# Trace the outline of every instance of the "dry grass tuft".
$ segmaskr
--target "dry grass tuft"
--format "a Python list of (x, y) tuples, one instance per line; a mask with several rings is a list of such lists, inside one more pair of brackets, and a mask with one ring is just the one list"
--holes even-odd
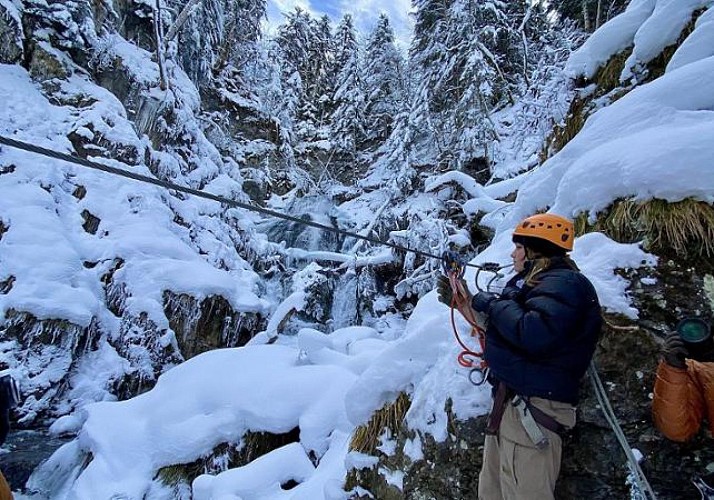
[(588, 101), (576, 97), (572, 102), (564, 124), (556, 124), (539, 155), (539, 159), (542, 164), (549, 158), (554, 155), (579, 133), (583, 126), (587, 117), (585, 110)]
[(411, 404), (411, 400), (407, 394), (402, 392), (393, 403), (386, 405), (375, 413), (367, 424), (359, 427), (355, 432), (350, 445), (351, 450), (367, 454), (373, 454), (379, 443), (379, 439), (385, 428), (389, 428), (392, 434), (396, 434)]
[[(572, 102), (564, 123), (554, 125), (552, 132), (540, 154), (541, 163), (559, 151), (580, 132), (592, 110), (591, 104), (594, 99), (606, 94), (611, 91), (621, 87), (619, 78), (625, 62), (632, 52), (632, 46), (611, 57), (606, 64), (600, 67), (592, 80), (598, 86), (594, 93), (584, 98), (576, 97)], [(622, 91), (611, 97), (613, 102), (627, 93), (628, 89), (622, 89)], [(581, 82), (580, 85), (586, 86), (588, 82)]]
[(600, 67), (597, 71), (593, 79), (597, 86), (597, 95), (603, 95), (621, 86), (620, 77), (626, 61), (632, 53), (633, 48), (632, 46), (616, 54), (609, 59), (606, 64)]
[(660, 199), (654, 199), (644, 202), (638, 202), (630, 200), (619, 200), (614, 203), (609, 211), (593, 224), (588, 224), (586, 216), (582, 215), (576, 220), (576, 234), (582, 234), (589, 231), (602, 231), (617, 241), (626, 243), (644, 240), (645, 249), (667, 253), (672, 250), (679, 256), (708, 257), (714, 256), (714, 205), (691, 199), (671, 203)]

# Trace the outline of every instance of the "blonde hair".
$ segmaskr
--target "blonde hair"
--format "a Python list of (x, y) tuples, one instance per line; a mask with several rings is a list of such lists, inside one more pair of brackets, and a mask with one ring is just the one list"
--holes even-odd
[[(541, 255), (526, 247), (526, 259), (532, 262), (531, 267), (524, 278), (524, 282), (527, 286), (532, 287), (536, 286), (539, 282), (537, 278), (538, 274), (549, 269), (552, 263), (552, 258)], [(575, 271), (579, 271), (579, 269), (573, 260), (568, 255), (564, 255), (562, 258), (566, 265)]]

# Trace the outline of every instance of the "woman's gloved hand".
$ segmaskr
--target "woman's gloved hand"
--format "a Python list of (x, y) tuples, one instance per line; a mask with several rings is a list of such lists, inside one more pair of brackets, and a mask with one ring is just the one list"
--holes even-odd
[(456, 298), (456, 302), (454, 302), (454, 296), (450, 281), (448, 277), (444, 275), (439, 275), (437, 279), (437, 292), (439, 301), (449, 306), (454, 305), (459, 305), (463, 303), (468, 303), (470, 300), (470, 294), (465, 279), (459, 279), (458, 282), (459, 287), (463, 293), (458, 294)]
[(688, 357), (689, 353), (681, 338), (677, 332), (670, 332), (665, 338), (665, 342), (662, 348), (662, 355), (665, 362), (671, 366), (676, 368), (685, 369), (686, 367), (686, 363), (685, 359)]
[(500, 298), (502, 299), (513, 300), (517, 300), (521, 293), (521, 289), (515, 286), (508, 286), (501, 291)]
[(472, 297), (471, 305), (474, 310), (478, 312), (487, 312), (490, 305), (497, 297), (497, 295), (493, 293), (489, 292), (480, 292)]

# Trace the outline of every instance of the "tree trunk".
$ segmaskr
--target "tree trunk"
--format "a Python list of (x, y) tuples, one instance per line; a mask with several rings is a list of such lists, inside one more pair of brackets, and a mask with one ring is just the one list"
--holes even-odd
[(588, 9), (587, 0), (582, 0), (581, 5), (582, 9), (583, 21), (583, 26), (586, 32), (590, 32), (591, 30), (590, 19)]
[(193, 11), (193, 8), (199, 3), (203, 0), (189, 0), (188, 2), (182, 10), (173, 25), (170, 29), (166, 36), (165, 43), (170, 43), (177, 34), (180, 29)]
[(154, 12), (154, 26), (156, 42), (156, 50), (160, 76), (160, 86), (161, 90), (166, 90), (168, 87), (164, 65), (163, 58), (163, 46), (161, 22), (161, 9), (160, 0), (156, 0)]

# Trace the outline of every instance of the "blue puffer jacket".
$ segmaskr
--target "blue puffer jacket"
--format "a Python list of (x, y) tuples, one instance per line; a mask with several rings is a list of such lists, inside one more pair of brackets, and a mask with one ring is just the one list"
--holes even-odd
[(577, 404), (579, 383), (586, 371), (593, 355), (602, 325), (601, 311), (596, 292), (587, 278), (572, 268), (561, 258), (553, 258), (549, 268), (536, 276), (537, 283), (532, 287), (524, 285), (519, 289), (517, 284), (523, 281), (520, 274), (509, 282), (501, 298), (492, 301), (488, 308), (489, 324), (486, 334), (485, 357), (491, 370), (491, 375), (521, 395), (530, 397), (534, 396), (573, 404)]

